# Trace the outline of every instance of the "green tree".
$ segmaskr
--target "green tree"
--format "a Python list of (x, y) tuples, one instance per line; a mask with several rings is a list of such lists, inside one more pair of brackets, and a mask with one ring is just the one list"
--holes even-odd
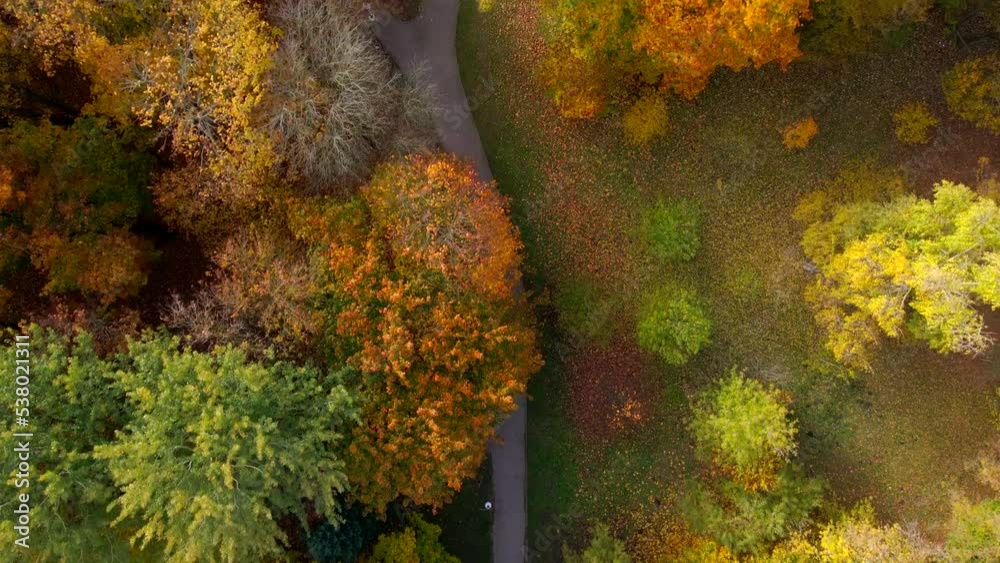
[(734, 553), (739, 554), (757, 552), (786, 537), (793, 531), (807, 524), (811, 513), (819, 504), (822, 496), (823, 486), (819, 480), (804, 477), (795, 465), (790, 464), (779, 474), (770, 490), (764, 491), (752, 491), (735, 482), (723, 479), (709, 485), (705, 483), (696, 483), (682, 500), (681, 510), (686, 522), (697, 533), (708, 535)]
[(669, 364), (680, 365), (685, 363), (710, 341), (711, 323), (697, 297), (690, 291), (667, 286), (649, 295), (639, 317), (637, 328), (637, 340), (640, 346), (658, 354)]
[[(94, 448), (110, 443), (116, 431), (126, 423), (128, 415), (122, 390), (112, 377), (113, 364), (98, 357), (91, 334), (83, 332), (67, 337), (36, 325), (29, 328), (30, 347), (16, 348), (13, 332), (4, 332), (0, 358), (12, 371), (0, 379), (0, 392), (9, 397), (16, 412), (0, 418), (0, 445), (7, 454), (0, 463), (4, 477), (2, 486), (7, 505), (0, 519), (0, 535), (8, 549), (20, 551), (30, 561), (78, 561), (85, 557), (108, 562), (128, 560), (128, 544), (123, 533), (112, 530), (110, 525), (114, 516), (106, 508), (118, 495), (105, 461), (94, 455)], [(21, 503), (15, 501), (21, 493), (29, 493), (30, 519), (29, 549), (22, 551), (12, 544), (20, 535), (14, 529), (19, 515), (14, 511)], [(26, 440), (13, 435), (30, 431), (30, 467), (27, 490), (19, 484), (17, 446)], [(17, 392), (17, 376), (23, 376), (25, 370), (14, 371), (17, 359), (25, 359), (27, 352), (30, 395), (24, 396)], [(29, 419), (29, 427), (14, 426), (13, 414)]]
[(625, 552), (623, 543), (612, 536), (607, 526), (601, 524), (594, 527), (592, 531), (592, 539), (590, 545), (583, 551), (579, 553), (572, 552), (565, 545), (563, 549), (563, 555), (565, 563), (632, 563), (632, 558)]
[(645, 237), (653, 253), (660, 258), (670, 261), (688, 261), (694, 257), (700, 245), (699, 233), (700, 223), (700, 214), (696, 205), (688, 200), (681, 200), (673, 202), (659, 202), (647, 216), (643, 226)]
[(378, 530), (378, 523), (374, 514), (365, 512), (363, 506), (359, 503), (354, 503), (345, 512), (341, 523), (338, 526), (325, 522), (310, 532), (307, 541), (310, 556), (319, 563), (355, 563), (368, 545), (376, 538)]
[(149, 202), (149, 193), (146, 186), (152, 167), (151, 156), (130, 148), (135, 140), (124, 130), (111, 128), (104, 120), (83, 117), (67, 129), (46, 123), (34, 125), (22, 121), (0, 135), (0, 231), (4, 235), (0, 247), (0, 275), (11, 272), (28, 255), (33, 265), (47, 274), (46, 292), (80, 291), (100, 296), (105, 302), (136, 293), (146, 280), (145, 267), (152, 254), (152, 244), (129, 231)]
[(166, 561), (248, 561), (282, 556), (286, 537), (276, 522), (280, 514), (294, 514), (306, 525), (305, 500), (329, 522), (340, 523), (338, 495), (348, 488), (343, 461), (338, 457), (344, 426), (353, 416), (352, 400), (335, 375), (324, 377), (318, 370), (278, 361), (250, 363), (243, 352), (227, 346), (204, 354), (180, 348), (178, 339), (159, 334), (130, 342), (127, 356), (113, 378), (125, 391), (135, 417), (114, 442), (94, 448), (96, 457), (107, 462), (115, 483), (123, 492), (113, 505), (121, 512), (115, 523), (139, 522), (132, 539), (142, 547), (163, 548)]
[(728, 376), (715, 387), (703, 395), (694, 407), (694, 416), (690, 428), (702, 456), (750, 490), (767, 489), (773, 484), (778, 472), (788, 463), (796, 451), (796, 425), (790, 418), (789, 407), (790, 397), (778, 390), (765, 388), (760, 382), (748, 378), (734, 367)]
[(906, 26), (926, 19), (928, 12), (932, 6), (934, 0), (826, 0), (811, 4), (814, 20), (807, 25), (805, 34), (807, 46), (818, 48), (823, 51), (838, 54), (857, 52), (881, 38), (888, 36)]
[(807, 256), (818, 268), (817, 280), (807, 289), (806, 298), (815, 309), (817, 322), (828, 332), (828, 347), (839, 361), (856, 368), (870, 369), (871, 350), (879, 341), (880, 334), (895, 338), (907, 331), (940, 352), (957, 352), (970, 355), (982, 353), (992, 344), (992, 337), (986, 332), (982, 316), (975, 308), (981, 304), (1000, 307), (1000, 218), (997, 203), (977, 195), (965, 186), (944, 181), (936, 186), (933, 201), (909, 195), (900, 195), (885, 203), (867, 201), (839, 203), (820, 198), (809, 201), (810, 211), (797, 214), (811, 223), (803, 235), (802, 246)]

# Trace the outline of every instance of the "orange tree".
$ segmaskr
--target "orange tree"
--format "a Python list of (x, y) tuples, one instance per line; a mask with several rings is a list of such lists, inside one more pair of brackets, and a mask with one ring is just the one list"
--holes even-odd
[(521, 247), (516, 230), (506, 215), (506, 203), (491, 185), (477, 180), (472, 167), (450, 156), (414, 156), (381, 166), (358, 200), (348, 204), (316, 205), (291, 223), (300, 234), (330, 243), (323, 255), (328, 276), (322, 306), (329, 313), (328, 336), (337, 355), (346, 359), (358, 374), (354, 382), (362, 399), (362, 423), (355, 429), (350, 449), (350, 476), (364, 502), (377, 509), (401, 496), (420, 504), (441, 505), (483, 461), (486, 443), (503, 414), (515, 410), (514, 396), (524, 391), (527, 379), (541, 365), (534, 331), (526, 319), (524, 298), (516, 290)]
[[(626, 77), (637, 83), (653, 84), (691, 99), (703, 90), (715, 69), (722, 65), (738, 71), (750, 65), (757, 67), (774, 61), (784, 67), (799, 55), (797, 31), (801, 21), (809, 17), (809, 0), (716, 0), (556, 0), (548, 5), (550, 19), (557, 30), (555, 59), (572, 59), (568, 64), (603, 69), (609, 83), (623, 83), (619, 78)], [(578, 88), (576, 84), (550, 83), (553, 93), (558, 101), (567, 89)]]

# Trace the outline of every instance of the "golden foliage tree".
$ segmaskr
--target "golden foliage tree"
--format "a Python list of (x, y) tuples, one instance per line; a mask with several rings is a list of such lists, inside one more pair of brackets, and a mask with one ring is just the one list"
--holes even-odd
[(357, 204), (327, 210), (325, 219), (304, 217), (300, 228), (316, 240), (329, 239), (329, 308), (335, 311), (331, 327), (341, 355), (358, 371), (363, 423), (354, 432), (349, 473), (363, 500), (377, 509), (401, 495), (417, 503), (440, 505), (483, 461), (485, 446), (501, 416), (516, 409), (514, 397), (524, 391), (528, 376), (540, 366), (534, 332), (525, 319), (523, 298), (516, 294), (521, 243), (506, 214), (506, 204), (490, 185), (477, 180), (471, 167), (450, 156), (416, 156), (381, 167)]
[(752, 65), (758, 68), (770, 62), (776, 62), (784, 68), (799, 55), (797, 29), (801, 20), (809, 16), (808, 0), (725, 0), (718, 2), (691, 0), (680, 2), (657, 0), (641, 0), (642, 20), (638, 27), (634, 45), (648, 54), (662, 73), (661, 84), (690, 99), (703, 90), (715, 68), (723, 66), (736, 70)]

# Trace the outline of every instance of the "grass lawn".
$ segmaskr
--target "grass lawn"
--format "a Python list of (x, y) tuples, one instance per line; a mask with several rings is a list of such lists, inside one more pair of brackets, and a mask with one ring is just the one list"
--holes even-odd
[[(534, 294), (546, 340), (546, 368), (531, 382), (529, 416), (529, 546), (538, 561), (558, 561), (561, 542), (579, 543), (589, 525), (604, 520), (634, 544), (652, 521), (671, 522), (673, 505), (692, 469), (691, 444), (685, 429), (689, 398), (734, 365), (792, 391), (800, 424), (800, 457), (811, 473), (829, 481), (828, 498), (845, 505), (870, 497), (881, 519), (916, 523), (935, 539), (948, 515), (950, 490), (977, 493), (967, 463), (996, 433), (992, 418), (1000, 372), (1000, 356), (972, 359), (939, 356), (915, 343), (885, 345), (873, 373), (845, 380), (832, 365), (802, 295), (809, 276), (798, 243), (802, 229), (790, 217), (799, 198), (860, 160), (905, 171), (912, 189), (926, 193), (937, 179), (972, 181), (979, 156), (1000, 164), (1000, 138), (976, 130), (948, 115), (940, 89), (940, 73), (969, 54), (944, 37), (919, 34), (910, 46), (845, 62), (800, 61), (784, 72), (772, 66), (739, 73), (720, 71), (696, 101), (671, 100), (669, 134), (642, 150), (624, 144), (620, 117), (612, 114), (587, 123), (559, 119), (535, 71), (542, 48), (533, 1), (498, 0), (490, 13), (479, 13), (472, 2), (462, 2), (458, 51), (467, 92), (489, 83), (493, 94), (472, 100), (474, 115), (501, 190), (512, 198), (513, 215), (528, 248), (527, 285)], [(668, 367), (634, 347), (634, 312), (644, 293), (667, 282), (695, 288), (710, 312), (715, 327), (712, 344), (684, 367)], [(692, 262), (668, 266), (650, 255), (637, 232), (643, 216), (657, 201), (687, 197), (701, 208), (701, 248)], [(890, 115), (906, 102), (925, 100), (941, 120), (937, 142), (915, 148), (896, 141)], [(792, 153), (781, 144), (785, 125), (811, 115), (821, 130), (808, 148)]]

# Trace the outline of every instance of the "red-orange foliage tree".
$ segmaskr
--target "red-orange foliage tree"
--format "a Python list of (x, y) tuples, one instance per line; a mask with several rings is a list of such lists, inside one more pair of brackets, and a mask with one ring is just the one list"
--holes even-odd
[(477, 469), (485, 456), (485, 446), (501, 416), (516, 409), (514, 397), (524, 391), (527, 379), (540, 365), (535, 334), (526, 317), (523, 298), (516, 291), (521, 247), (516, 230), (507, 217), (505, 202), (491, 185), (478, 181), (472, 168), (450, 156), (417, 156), (382, 166), (361, 195), (361, 201), (325, 215), (331, 219), (327, 232), (332, 241), (329, 250), (329, 307), (335, 311), (330, 328), (338, 351), (361, 374), (356, 382), (362, 401), (362, 420), (351, 443), (349, 476), (359, 487), (359, 496), (376, 509), (401, 496), (420, 504), (440, 505)]

